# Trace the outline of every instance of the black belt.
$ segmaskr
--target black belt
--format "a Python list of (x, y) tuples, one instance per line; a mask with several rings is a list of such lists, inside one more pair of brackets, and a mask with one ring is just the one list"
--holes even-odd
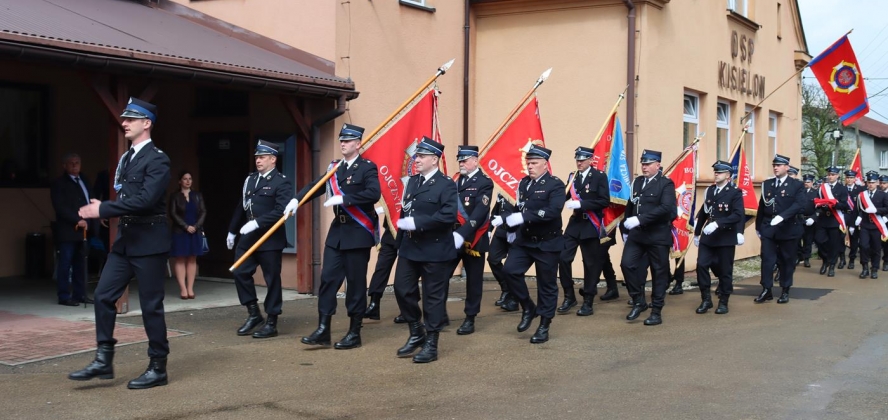
[(121, 216), (119, 219), (120, 224), (125, 225), (123, 226), (130, 225), (150, 224), (159, 223), (166, 223), (166, 215), (160, 214), (162, 215), (140, 216)]
[(523, 237), (533, 242), (540, 242), (553, 239), (557, 237), (562, 235), (562, 233), (557, 231), (555, 232), (551, 232), (540, 234), (535, 235), (525, 231)]

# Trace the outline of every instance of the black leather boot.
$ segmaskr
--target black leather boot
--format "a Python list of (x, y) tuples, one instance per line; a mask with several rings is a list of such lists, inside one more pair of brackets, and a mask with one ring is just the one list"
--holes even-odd
[(630, 296), (629, 300), (627, 301), (627, 305), (631, 307), (632, 306), (634, 306), (634, 301), (632, 297)]
[(804, 258), (803, 266), (807, 268), (811, 267), (810, 261), (809, 258)]
[(821, 275), (826, 274), (828, 268), (828, 264), (826, 260), (824, 260), (821, 267), (819, 272)]
[(676, 282), (674, 286), (668, 293), (670, 295), (676, 295), (683, 294), (683, 290), (682, 285), (683, 287), (683, 281), (676, 279), (675, 282)]
[(773, 300), (773, 296), (772, 292), (770, 288), (763, 288), (763, 289), (759, 296), (753, 300), (756, 303), (763, 303), (767, 301)]
[(704, 314), (713, 307), (710, 290), (701, 290), (701, 297), (702, 301), (700, 305), (696, 310), (696, 314)]
[(522, 303), (523, 310), (521, 320), (517, 327), (517, 332), (523, 332), (527, 330), (531, 325), (533, 319), (537, 316), (536, 311), (536, 307), (534, 303), (530, 300), (526, 303)]
[(875, 266), (871, 273), (870, 278), (873, 279), (877, 279), (878, 277), (878, 269), (876, 269)]
[(619, 293), (617, 289), (618, 288), (608, 288), (606, 291), (600, 298), (601, 301), (607, 301), (614, 300), (619, 298)]
[(301, 343), (308, 345), (315, 345), (330, 346), (331, 342), (331, 334), (330, 327), (332, 315), (319, 315), (319, 324), (316, 330), (308, 336), (301, 338)]
[(472, 316), (467, 315), (464, 321), (457, 331), (457, 335), (466, 335), (471, 334), (475, 332), (475, 315), (470, 315)]
[[(834, 265), (830, 265), (827, 273), (827, 277), (834, 277), (835, 275), (835, 270), (836, 266)], [(840, 266), (839, 268), (841, 268)]]
[(414, 351), (422, 346), (426, 342), (427, 338), (426, 332), (421, 322), (411, 322), (413, 323), (408, 323), (410, 334), (407, 342), (397, 352), (397, 357), (408, 357), (412, 355)]
[(783, 287), (782, 290), (781, 296), (778, 298), (777, 303), (779, 304), (783, 304), (788, 303), (789, 299), (789, 295), (790, 287)]
[(647, 311), (649, 307), (645, 301), (643, 296), (636, 299), (634, 304), (630, 312), (626, 317), (627, 320), (634, 320), (638, 318), (642, 312)]
[(569, 312), (571, 308), (577, 305), (577, 300), (575, 295), (572, 289), (569, 295), (566, 291), (565, 294), (565, 298), (561, 306), (556, 309), (557, 314), (565, 314)]
[(362, 326), (362, 317), (358, 316), (354, 316), (350, 318), (350, 326), (346, 335), (338, 342), (334, 346), (335, 349), (352, 349), (360, 347), (362, 345), (360, 333)]
[(380, 304), (381, 296), (377, 294), (372, 294), (374, 295), (370, 295), (370, 302), (367, 307), (363, 318), (374, 320), (380, 320)]
[(413, 356), (413, 363), (427, 363), (435, 361), (438, 359), (438, 355), (437, 348), (438, 346), (439, 332), (435, 331), (433, 332), (429, 332), (420, 352)]
[(644, 325), (649, 326), (653, 326), (662, 324), (661, 308), (653, 308), (651, 313), (649, 317), (644, 321)]
[(870, 271), (868, 266), (865, 262), (863, 265), (862, 263), (862, 270), (860, 274), (859, 273), (859, 278), (863, 279), (868, 277), (870, 275)]
[(237, 336), (243, 336), (250, 335), (252, 330), (263, 323), (265, 320), (262, 316), (257, 303), (255, 302), (246, 305), (249, 314), (243, 325), (237, 330)]
[(252, 333), (253, 338), (261, 339), (274, 337), (278, 335), (276, 327), (278, 315), (268, 315), (265, 323), (261, 329)]
[(590, 316), (594, 314), (593, 303), (594, 295), (584, 295), (584, 301), (581, 307), (576, 314), (578, 316)]
[(130, 381), (127, 386), (130, 389), (145, 389), (157, 386), (163, 386), (168, 384), (168, 379), (166, 370), (167, 362), (167, 358), (151, 358), (148, 367), (144, 373), (137, 378)]
[(854, 269), (855, 267), (854, 259), (852, 257), (849, 261), (847, 268), (850, 269)]
[(406, 320), (403, 316), (399, 314), (399, 315), (394, 318), (393, 321), (396, 324), (403, 324), (408, 323)]
[(514, 295), (515, 294), (509, 293), (500, 307), (503, 310), (507, 312), (516, 312), (519, 308), (519, 304)]
[(509, 295), (509, 291), (501, 291), (501, 293), (499, 297), (495, 302), (495, 306), (501, 306), (505, 302)]
[(728, 307), (728, 303), (730, 295), (720, 295), (719, 297), (719, 301), (718, 306), (715, 311), (715, 314), (727, 314), (729, 311)]
[(95, 378), (104, 379), (114, 379), (113, 367), (114, 345), (110, 344), (99, 344), (96, 353), (95, 359), (83, 369), (70, 373), (67, 377), (72, 380), (85, 381)]
[(846, 263), (846, 259), (844, 254), (840, 254), (839, 257), (838, 269), (842, 269), (845, 267)]
[(888, 271), (888, 263), (884, 263), (882, 267), (882, 271)]
[(551, 319), (546, 317), (542, 317), (538, 328), (530, 340), (531, 343), (535, 344), (544, 343), (549, 340), (549, 334)]

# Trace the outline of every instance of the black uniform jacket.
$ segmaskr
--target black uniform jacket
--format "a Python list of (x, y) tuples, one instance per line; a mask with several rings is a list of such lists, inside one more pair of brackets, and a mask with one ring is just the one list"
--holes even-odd
[[(817, 227), (830, 228), (839, 228), (839, 223), (833, 214), (834, 211), (839, 210), (845, 212), (849, 212), (850, 208), (848, 201), (849, 196), (847, 188), (843, 185), (837, 183), (832, 188), (833, 197), (838, 201), (833, 210), (826, 207), (819, 207), (814, 209), (816, 216), (815, 220)], [(773, 186), (774, 179), (763, 181), (763, 186), (769, 184)], [(821, 198), (825, 199), (829, 197), (820, 195), (820, 189), (818, 189), (818, 194), (817, 198)]]
[(412, 231), (399, 230), (397, 239), (400, 257), (419, 262), (438, 262), (451, 261), (457, 257), (453, 236), (453, 227), (457, 222), (457, 206), (458, 194), (456, 184), (439, 170), (420, 186), (418, 186), (421, 174), (410, 177), (406, 186), (400, 217), (413, 217), (416, 229)]
[[(813, 187), (810, 189), (804, 189), (806, 204), (805, 210), (803, 216), (805, 218), (816, 218), (814, 204), (814, 199), (819, 198), (819, 192), (818, 188)], [(813, 227), (813, 225), (809, 227)]]
[(170, 161), (167, 155), (152, 144), (146, 144), (134, 155), (125, 169), (121, 168), (116, 182), (121, 186), (114, 201), (103, 201), (100, 207), (100, 218), (120, 217), (118, 230), (112, 250), (128, 256), (143, 256), (169, 253), (171, 238), (166, 215), (165, 195), (170, 179)]
[(496, 237), (505, 238), (507, 237), (507, 231), (508, 227), (505, 223), (505, 219), (506, 215), (516, 211), (516, 207), (501, 194), (497, 193), (497, 200), (492, 209), (490, 217), (492, 221), (494, 217), (499, 216), (503, 219), (503, 224), (498, 227), (494, 227), (491, 223), (489, 230), (493, 231), (495, 228), (494, 234)]
[[(245, 235), (241, 235), (237, 243), (237, 248), (247, 250), (254, 244), (282, 217), (284, 209), (291, 199), (293, 194), (293, 188), (291, 182), (275, 168), (268, 172), (264, 177), (257, 172), (251, 173), (247, 178), (242, 200), (235, 208), (229, 227), (229, 233), (238, 234), (242, 226), (250, 220), (255, 220), (259, 228)], [(286, 229), (277, 229), (256, 251), (280, 251), (287, 246)], [(249, 201), (246, 210), (244, 203)]]
[[(592, 211), (597, 217), (599, 222), (603, 224), (603, 210), (609, 206), (610, 198), (607, 177), (604, 173), (594, 168), (590, 168), (582, 183), (578, 181), (579, 173), (571, 181), (579, 198), (581, 206), (579, 209), (574, 209), (565, 229), (565, 235), (582, 240), (593, 238), (600, 239), (599, 234), (589, 219), (587, 212)], [(566, 200), (571, 200), (572, 196), (569, 190), (566, 195)]]
[[(807, 196), (802, 182), (791, 177), (787, 176), (783, 185), (776, 187), (776, 178), (765, 180), (762, 184), (762, 192), (759, 202), (756, 220), (756, 231), (765, 238), (780, 240), (800, 239), (803, 233), (804, 222), (801, 218), (809, 208), (807, 202)], [(778, 225), (771, 226), (772, 220), (779, 215), (784, 219)], [(839, 200), (838, 205), (843, 205), (842, 199), (847, 201), (847, 195)], [(847, 202), (843, 203), (847, 208)]]
[[(557, 177), (552, 175), (547, 172), (534, 181), (528, 176), (524, 177), (519, 184), (517, 208), (512, 212), (503, 212), (504, 227), (508, 228), (509, 232), (517, 232), (517, 237), (513, 244), (538, 249), (548, 252), (561, 252), (564, 248), (563, 227), (561, 214), (565, 201), (565, 184)], [(505, 221), (508, 215), (516, 211), (520, 212), (524, 220), (523, 224), (510, 228)]]
[[(716, 196), (717, 185), (712, 185), (707, 188), (703, 205), (696, 215), (695, 235), (700, 237), (700, 243), (711, 247), (732, 246), (737, 245), (737, 239), (738, 227), (741, 227), (745, 217), (742, 192), (732, 184), (728, 182)], [(717, 229), (709, 235), (703, 234), (704, 226), (710, 223), (717, 223)]]
[[(83, 188), (79, 185), (66, 173), (54, 181), (50, 190), (52, 204), (56, 215), (54, 238), (55, 242), (62, 242), (83, 241), (83, 232), (74, 228), (81, 219), (78, 212), (81, 207), (88, 204)], [(79, 179), (87, 186), (86, 181), (82, 175)], [(89, 223), (89, 229), (93, 229), (95, 224)], [(90, 199), (95, 198), (90, 194)], [(94, 232), (90, 231), (88, 233), (92, 234)]]
[[(859, 194), (856, 198), (857, 210), (854, 218), (848, 226), (853, 226), (857, 216), (861, 218), (860, 228), (871, 230), (876, 230), (877, 228), (876, 224), (872, 221), (870, 214), (864, 211)], [(877, 188), (872, 197), (871, 200), (876, 209), (876, 215), (880, 217), (888, 214), (888, 193), (884, 192)]]
[[(626, 207), (624, 220), (621, 224), (621, 229), (624, 234), (628, 232), (628, 239), (644, 244), (672, 246), (672, 222), (677, 216), (677, 208), (675, 190), (675, 185), (669, 177), (659, 173), (650, 179), (643, 190), (642, 186), (645, 178), (641, 175), (633, 181), (632, 198)], [(640, 225), (631, 230), (625, 230), (625, 220), (631, 217), (638, 217)]]
[[(350, 216), (343, 206), (354, 206), (362, 211), (371, 222), (370, 228), (378, 226), (379, 222), (374, 205), (380, 200), (380, 186), (376, 164), (359, 156), (346, 171), (344, 163), (339, 166), (336, 175), (339, 187), (343, 194), (343, 205), (332, 206), (334, 218), (329, 229), (325, 245), (343, 250), (374, 247), (377, 242), (374, 235)], [(303, 201), (308, 191), (322, 178), (318, 178), (310, 184), (305, 185), (296, 195), (297, 200)], [(311, 196), (306, 199), (310, 200), (326, 194), (326, 186), (322, 186)]]
[[(459, 197), (459, 202), (463, 210), (468, 217), (465, 223), (461, 225), (455, 225), (455, 232), (461, 235), (466, 242), (472, 243), (479, 231), (487, 232), (486, 224), (488, 220), (493, 189), (493, 181), (479, 169), (474, 175), (464, 180), (462, 176), (457, 177), (455, 181), (457, 185)], [(479, 252), (486, 252), (489, 248), (489, 237), (484, 233), (472, 249)]]

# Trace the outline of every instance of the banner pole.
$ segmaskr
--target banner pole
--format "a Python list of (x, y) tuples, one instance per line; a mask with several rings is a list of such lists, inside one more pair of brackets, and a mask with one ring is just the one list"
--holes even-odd
[(479, 153), (483, 153), (494, 141), (522, 107), (531, 95), (535, 92), (538, 87), (546, 81), (551, 73), (552, 67), (543, 72), (534, 85), (524, 96), (519, 102), (513, 110), (509, 113), (507, 117), (493, 133), (479, 150)]
[[(438, 68), (435, 74), (431, 77), (379, 125), (365, 137), (363, 139), (360, 147), (362, 147), (372, 140), (374, 136), (396, 117), (399, 113), (423, 92), (452, 66), (456, 59), (452, 59)], [(238, 259), (228, 270), (233, 271), (238, 267), (282, 225), (283, 225), (289, 216), (288, 214), (284, 214), (261, 238)], [(305, 196), (311, 196), (322, 186), (323, 186), (336, 171), (341, 161), (339, 161), (307, 192)], [(305, 201), (297, 203), (297, 208), (302, 206)]]

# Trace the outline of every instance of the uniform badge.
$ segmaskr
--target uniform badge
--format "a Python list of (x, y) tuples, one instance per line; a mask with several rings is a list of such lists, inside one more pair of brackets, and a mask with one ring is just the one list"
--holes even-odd
[(351, 175), (346, 178), (346, 182), (347, 184), (351, 184), (352, 177)]
[(538, 216), (542, 218), (543, 217), (545, 217), (545, 211), (543, 210), (539, 210), (537, 214), (538, 214)]
[(465, 205), (468, 206), (470, 205), (470, 197), (468, 196), (466, 196), (464, 202), (465, 200)]
[(470, 220), (469, 222), (471, 227), (474, 228), (476, 227), (477, 222), (474, 220)]
[(488, 196), (484, 195), (483, 197), (482, 195), (482, 204), (486, 206), (489, 204), (490, 200)]

